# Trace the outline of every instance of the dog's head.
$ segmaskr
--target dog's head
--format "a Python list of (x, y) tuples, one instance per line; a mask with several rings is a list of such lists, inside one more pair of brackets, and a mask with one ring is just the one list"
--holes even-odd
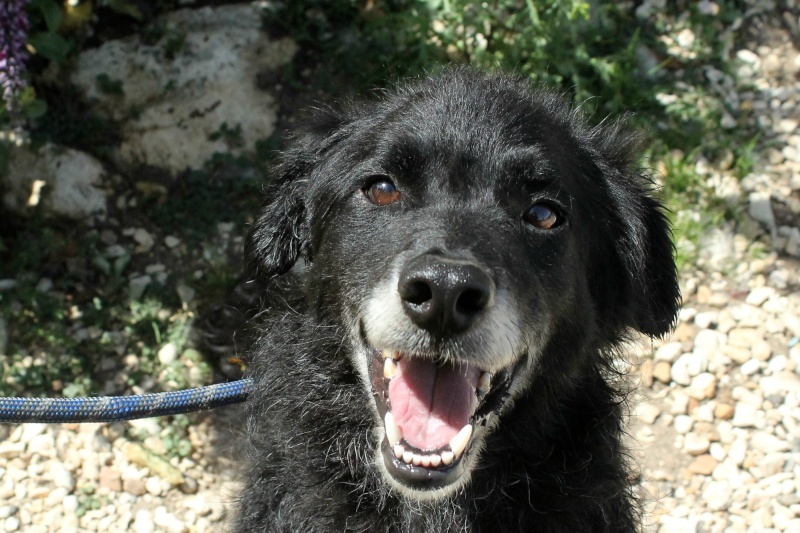
[(375, 407), (375, 461), (388, 483), (406, 496), (424, 499), (446, 495), (467, 482), (479, 459), (487, 436), (502, 429), (502, 415), (533, 387), (544, 368), (569, 368), (585, 364), (586, 354), (599, 354), (632, 328), (649, 335), (666, 334), (675, 319), (679, 297), (668, 225), (660, 204), (650, 196), (650, 182), (636, 166), (635, 142), (615, 125), (589, 127), (559, 96), (532, 90), (523, 80), (457, 70), (397, 90), (378, 101), (320, 111), (289, 148), (268, 191), (268, 202), (248, 237), (248, 254), (263, 277), (285, 274), (301, 255), (310, 263), (305, 287), (311, 313), (348, 331), (352, 363)]

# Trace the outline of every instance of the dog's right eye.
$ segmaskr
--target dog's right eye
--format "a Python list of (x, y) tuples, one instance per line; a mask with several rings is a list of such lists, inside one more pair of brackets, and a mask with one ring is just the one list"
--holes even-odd
[(563, 222), (563, 217), (557, 207), (550, 203), (542, 201), (534, 204), (524, 213), (523, 217), (526, 222), (540, 229), (548, 230), (553, 229), (558, 226)]
[(362, 189), (364, 194), (371, 203), (380, 206), (388, 205), (397, 201), (400, 199), (400, 192), (390, 180), (386, 178), (380, 178), (373, 182), (368, 186)]

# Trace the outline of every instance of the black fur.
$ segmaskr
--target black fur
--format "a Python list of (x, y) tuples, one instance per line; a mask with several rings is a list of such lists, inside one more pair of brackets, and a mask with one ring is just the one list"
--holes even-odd
[[(458, 69), (399, 88), (378, 100), (319, 111), (291, 143), (267, 192), (266, 206), (251, 230), (246, 251), (257, 278), (267, 281), (267, 307), (257, 319), (259, 337), (252, 348), (250, 374), (258, 384), (248, 408), (249, 461), (247, 481), (238, 506), (236, 531), (371, 532), (634, 531), (639, 529), (639, 507), (630, 487), (631, 472), (620, 440), (623, 429), (622, 393), (615, 388), (609, 364), (616, 345), (633, 329), (654, 336), (666, 334), (675, 320), (679, 299), (669, 227), (660, 203), (652, 197), (650, 180), (637, 165), (637, 140), (615, 123), (591, 127), (559, 96), (531, 89), (525, 80)], [(376, 464), (376, 428), (380, 423), (371, 391), (364, 386), (354, 365), (353, 333), (365, 300), (405, 251), (433, 247), (478, 258), (520, 305), (518, 320), (527, 334), (543, 336), (536, 354), (522, 354), (532, 369), (525, 386), (500, 414), (495, 430), (487, 433), (468, 483), (448, 496), (423, 502), (403, 495), (386, 483)], [(527, 227), (521, 215), (542, 194), (563, 206), (567, 223), (547, 233)], [(366, 203), (361, 191), (375, 174), (390, 175), (404, 195), (400, 203), (379, 207)], [(289, 271), (301, 257), (306, 265)]]

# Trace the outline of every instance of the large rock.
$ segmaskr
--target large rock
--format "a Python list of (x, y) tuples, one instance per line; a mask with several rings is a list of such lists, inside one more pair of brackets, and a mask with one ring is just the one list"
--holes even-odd
[(295, 43), (288, 39), (272, 41), (263, 33), (260, 11), (256, 5), (230, 5), (221, 7), (174, 11), (158, 23), (165, 28), (160, 39), (153, 44), (142, 42), (142, 34), (107, 43), (95, 49), (85, 51), (79, 56), (71, 81), (84, 90), (99, 112), (122, 123), (123, 140), (113, 158), (124, 168), (144, 164), (165, 168), (174, 173), (190, 168), (198, 168), (216, 152), (235, 153), (254, 148), (256, 142), (273, 134), (276, 117), (274, 98), (258, 87), (257, 79), (262, 80), (291, 59), (297, 49)]
[(8, 172), (2, 179), (6, 189), (3, 199), (5, 206), (15, 212), (23, 214), (41, 204), (47, 214), (81, 220), (95, 214), (106, 212), (106, 195), (102, 188), (105, 171), (103, 165), (97, 160), (87, 154), (71, 149), (48, 144), (36, 149), (26, 146), (15, 147), (12, 152)]

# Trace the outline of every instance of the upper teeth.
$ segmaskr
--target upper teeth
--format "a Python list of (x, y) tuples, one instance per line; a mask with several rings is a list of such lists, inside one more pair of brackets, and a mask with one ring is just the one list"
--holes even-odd
[(384, 377), (387, 379), (392, 379), (396, 372), (396, 364), (392, 358), (386, 358), (384, 362)]
[(385, 417), (385, 425), (386, 437), (390, 445), (393, 446), (399, 443), (403, 436), (401, 430), (397, 424), (393, 415), (390, 411), (387, 411)]
[(477, 387), (477, 391), (482, 394), (487, 393), (491, 387), (491, 383), (492, 375), (490, 372), (483, 372), (480, 377), (478, 381)]
[(391, 360), (398, 361), (402, 358), (399, 352), (393, 352), (387, 349), (383, 349), (385, 350), (382, 350), (382, 355), (383, 359), (389, 359)]
[(449, 444), (453, 453), (456, 458), (460, 457), (467, 445), (472, 434), (473, 428), (472, 424), (466, 424), (459, 432), (456, 436), (452, 438)]

